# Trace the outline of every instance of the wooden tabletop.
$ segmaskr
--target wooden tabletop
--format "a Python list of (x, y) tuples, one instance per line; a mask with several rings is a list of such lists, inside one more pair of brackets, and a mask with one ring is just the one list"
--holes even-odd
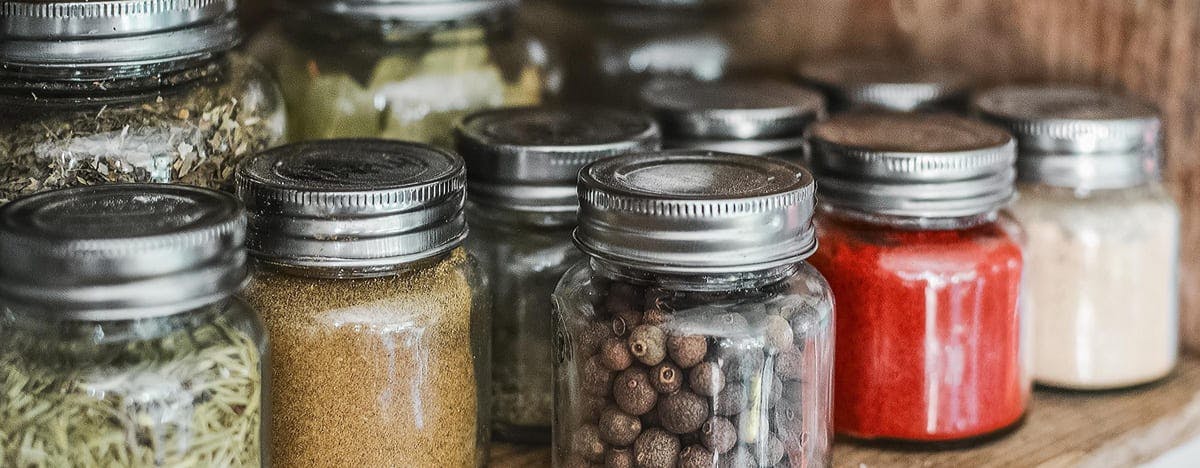
[[(1095, 467), (1129, 466), (1148, 461), (1188, 440), (1200, 436), (1200, 357), (1185, 357), (1172, 375), (1162, 382), (1124, 391), (1089, 393), (1040, 390), (1036, 392), (1029, 415), (1022, 426), (1006, 437), (971, 448), (936, 451), (890, 450), (840, 443), (835, 446), (834, 465), (841, 467), (1037, 466), (1058, 467), (1074, 466)], [(550, 466), (549, 448), (493, 444), (491, 466), (505, 468)]]

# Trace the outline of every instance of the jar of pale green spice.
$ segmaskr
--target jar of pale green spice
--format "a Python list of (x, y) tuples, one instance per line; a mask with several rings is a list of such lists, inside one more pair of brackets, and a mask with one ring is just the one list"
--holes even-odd
[(488, 438), (489, 327), (487, 298), (473, 262), (460, 246), (467, 233), (463, 210), (465, 182), (464, 164), (459, 156), (424, 145), (380, 140), (330, 140), (282, 147), (251, 158), (238, 169), (237, 190), (249, 210), (248, 247), (258, 266), (245, 298), (261, 309), (272, 340), (272, 367), (274, 372), (272, 460), (282, 466), (458, 467), (483, 466)]
[(504, 106), (537, 104), (542, 100), (548, 60), (542, 45), (517, 31), (512, 20), (515, 1), (505, 0), (302, 0), (290, 3), (279, 19), (266, 27), (251, 44), (252, 53), (270, 67), (280, 80), (289, 111), (289, 140), (296, 141), (353, 137), (378, 137), (430, 143), (450, 148), (453, 123), (470, 112)]
[(128, 467), (255, 467), (267, 465), (264, 396), (268, 390), (265, 376), (266, 338), (256, 313), (233, 295), (246, 280), (243, 210), (233, 196), (209, 190), (180, 186), (119, 184), (59, 190), (28, 197), (0, 207), (0, 389), (0, 465), (27, 467), (123, 466)]

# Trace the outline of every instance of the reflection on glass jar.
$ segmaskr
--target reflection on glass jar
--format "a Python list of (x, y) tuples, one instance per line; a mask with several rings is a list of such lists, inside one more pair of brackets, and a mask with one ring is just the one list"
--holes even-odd
[(620, 157), (588, 166), (581, 174), (581, 216), (576, 238), (590, 258), (571, 269), (556, 290), (556, 421), (553, 453), (556, 465), (577, 466), (581, 463), (606, 463), (612, 466), (808, 466), (824, 466), (830, 463), (833, 303), (828, 285), (818, 272), (803, 261), (816, 247), (811, 221), (813, 178), (797, 166), (776, 160), (728, 154), (669, 152), (653, 157)]
[(253, 157), (238, 169), (237, 189), (250, 214), (248, 247), (259, 268), (244, 297), (261, 311), (270, 336), (274, 380), (271, 460), (281, 465), (448, 467), (482, 466), (487, 457), (490, 348), (487, 299), (475, 264), (460, 246), (466, 233), (463, 209), (465, 174), (460, 157), (425, 145), (375, 140), (332, 140), (281, 147)]
[[(232, 12), (233, 2), (221, 4), (229, 8), (202, 8), (197, 4), (171, 1), (119, 0), (120, 8), (88, 10), (66, 21), (81, 23), (77, 28), (66, 27), (39, 13), (36, 4), (15, 4), (12, 17), (30, 23), (30, 28), (7, 30), (0, 26), (0, 36), (13, 40), (0, 55), (0, 202), (47, 189), (118, 182), (178, 183), (213, 188), (222, 187), (231, 178), (234, 166), (244, 157), (282, 141), (285, 124), (282, 99), (274, 83), (256, 63), (228, 50), (238, 41), (237, 24)], [(63, 32), (75, 29), (94, 29), (101, 23), (124, 35), (101, 36)], [(129, 22), (115, 12), (138, 9), (145, 12), (146, 21)]]
[[(1022, 143), (1018, 162), (1021, 196), (1011, 210), (1028, 232), (1030, 298), (1038, 313), (1034, 321), (1034, 378), (1042, 384), (1075, 389), (1110, 389), (1146, 383), (1166, 376), (1176, 364), (1179, 339), (1178, 286), (1180, 220), (1176, 204), (1158, 183), (1159, 123), (1156, 110), (1146, 102), (1090, 88), (1057, 86), (1023, 87), (1011, 86), (993, 89), (978, 96), (974, 105), (984, 116), (1010, 128)], [(1195, 337), (1197, 328), (1188, 328), (1184, 337)]]
[(572, 241), (578, 207), (575, 182), (580, 168), (592, 161), (622, 154), (657, 150), (660, 142), (658, 127), (648, 116), (605, 108), (514, 108), (477, 113), (466, 118), (457, 130), (458, 147), (468, 166), (470, 202), (467, 215), (473, 230), (467, 246), (485, 267), (493, 295), (493, 383), (494, 402), (493, 425), (497, 438), (521, 442), (549, 442), (553, 408), (550, 297), (566, 269), (583, 257)]
[(6, 205), (0, 212), (0, 385), (6, 390), (0, 401), (0, 460), (17, 467), (99, 466), (258, 467), (266, 464), (265, 396), (269, 391), (265, 376), (266, 338), (257, 315), (242, 302), (231, 297), (245, 280), (244, 216), (234, 197), (208, 190), (179, 187), (117, 184), (47, 192)]
[(534, 105), (542, 101), (548, 79), (545, 48), (512, 28), (512, 2), (502, 0), (468, 1), (355, 3), (325, 0), (309, 2), (285, 14), (258, 35), (250, 48), (279, 78), (289, 109), (289, 140), (296, 141), (350, 137), (377, 137), (429, 143), (451, 148), (453, 122), (473, 111), (507, 106)]
[(971, 120), (943, 115), (891, 114), (846, 114), (812, 127), (812, 166), (820, 178), (821, 209), (817, 221), (821, 247), (811, 262), (828, 278), (838, 304), (835, 398), (835, 426), (839, 432), (856, 438), (927, 442), (960, 441), (991, 434), (1017, 424), (1025, 411), (1030, 389), (1027, 362), (1027, 314), (1020, 301), (1024, 260), (1018, 225), (997, 213), (1013, 195), (1015, 142), (1004, 130)]

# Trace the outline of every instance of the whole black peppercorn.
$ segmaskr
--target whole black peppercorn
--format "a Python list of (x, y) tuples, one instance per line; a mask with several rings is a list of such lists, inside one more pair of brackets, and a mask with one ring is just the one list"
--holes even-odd
[(664, 359), (666, 354), (665, 345), (666, 337), (662, 329), (656, 326), (643, 324), (632, 330), (628, 339), (630, 352), (634, 357), (647, 366), (653, 366), (658, 364)]
[(702, 398), (689, 391), (679, 391), (662, 397), (658, 405), (658, 410), (661, 426), (665, 429), (676, 434), (684, 434), (699, 430), (709, 416), (707, 403)]
[(586, 393), (598, 396), (604, 396), (608, 395), (612, 387), (613, 377), (613, 372), (602, 363), (600, 356), (593, 356), (585, 362), (580, 371), (582, 388)]
[(663, 362), (653, 367), (650, 371), (655, 388), (659, 393), (668, 394), (678, 391), (682, 386), (684, 378), (682, 371), (677, 367), (667, 362)]
[(679, 468), (710, 468), (716, 465), (716, 457), (714, 453), (703, 446), (697, 445), (691, 445), (682, 450), (679, 459)]
[(780, 378), (787, 380), (799, 380), (803, 378), (804, 369), (803, 356), (802, 354), (793, 350), (789, 350), (781, 353), (776, 356), (775, 371)]
[(700, 363), (704, 358), (707, 353), (707, 338), (700, 335), (673, 335), (668, 337), (667, 342), (667, 350), (670, 357), (680, 368), (685, 369), (690, 368)]
[(737, 443), (737, 431), (732, 422), (722, 417), (713, 417), (705, 421), (700, 430), (701, 440), (704, 445), (715, 453), (725, 453), (732, 449)]
[(757, 461), (749, 449), (745, 446), (740, 446), (723, 454), (717, 456), (717, 462), (716, 466), (719, 468), (759, 468)]
[(711, 362), (705, 362), (697, 365), (692, 368), (689, 374), (689, 385), (693, 392), (703, 396), (711, 396), (718, 395), (724, 387), (725, 383), (725, 377), (719, 366), (715, 363)]
[(635, 468), (636, 466), (633, 451), (628, 448), (610, 448), (605, 456), (605, 468)]
[(617, 338), (609, 338), (601, 345), (600, 352), (601, 363), (607, 368), (613, 371), (620, 371), (625, 369), (632, 365), (633, 358), (629, 351), (625, 341)]
[(613, 406), (602, 411), (599, 421), (599, 435), (604, 442), (619, 447), (626, 447), (633, 444), (642, 429), (640, 418), (625, 413)]
[(613, 393), (614, 399), (623, 412), (633, 415), (643, 415), (652, 410), (657, 401), (657, 393), (654, 388), (648, 373), (645, 369), (632, 367), (621, 372), (617, 377), (613, 386)]
[(782, 350), (791, 350), (793, 345), (794, 336), (791, 324), (785, 319), (776, 315), (768, 315), (765, 320), (766, 336), (768, 349), (774, 352), (778, 352)]
[(726, 416), (736, 415), (744, 411), (748, 406), (750, 397), (746, 391), (746, 387), (740, 383), (735, 382), (733, 383), (727, 383), (724, 389), (716, 396), (715, 413), (719, 415)]
[(658, 428), (650, 428), (643, 432), (638, 438), (634, 446), (635, 462), (639, 468), (672, 468), (676, 466), (681, 448), (679, 439), (674, 435)]
[(573, 434), (571, 441), (571, 449), (573, 453), (582, 457), (591, 462), (602, 462), (606, 447), (600, 436), (598, 426), (587, 424), (579, 427)]

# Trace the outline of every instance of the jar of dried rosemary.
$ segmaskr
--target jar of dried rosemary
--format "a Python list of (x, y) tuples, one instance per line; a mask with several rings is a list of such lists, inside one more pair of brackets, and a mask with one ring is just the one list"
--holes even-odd
[(273, 393), (272, 460), (281, 466), (460, 467), (481, 466), (486, 458), (490, 337), (487, 297), (473, 261), (460, 246), (467, 232), (464, 215), (465, 173), (463, 161), (454, 154), (423, 145), (381, 140), (329, 140), (281, 147), (253, 157), (238, 168), (237, 189), (249, 212), (248, 248), (259, 266), (245, 297), (261, 310), (272, 339)]
[(575, 182), (580, 168), (592, 161), (621, 154), (659, 149), (659, 127), (646, 115), (604, 108), (512, 108), (482, 112), (466, 118), (457, 130), (458, 147), (469, 168), (469, 192), (468, 219), (474, 229), (467, 245), (484, 266), (493, 294), (493, 427), (498, 438), (521, 442), (549, 442), (553, 408), (551, 294), (565, 271), (583, 257), (570, 240), (578, 208)]
[(266, 465), (264, 410), (266, 338), (256, 313), (232, 295), (246, 280), (243, 209), (233, 196), (201, 188), (140, 184), (119, 184), (58, 190), (28, 197), (0, 207), (0, 389), (0, 465), (27, 467), (101, 466), (254, 467)]
[(251, 51), (279, 77), (289, 110), (289, 141), (355, 137), (377, 137), (429, 143), (451, 148), (454, 122), (473, 111), (508, 106), (540, 104), (548, 80), (547, 55), (542, 45), (514, 28), (513, 16), (515, 0), (300, 0), (291, 2), (278, 21), (268, 25), (251, 44)]
[(178, 183), (213, 188), (224, 185), (239, 159), (281, 141), (285, 123), (280, 92), (258, 65), (230, 51), (239, 39), (234, 0), (106, 0), (82, 2), (20, 0), (5, 2), (0, 29), (0, 203), (25, 194), (56, 188), (118, 182)]

